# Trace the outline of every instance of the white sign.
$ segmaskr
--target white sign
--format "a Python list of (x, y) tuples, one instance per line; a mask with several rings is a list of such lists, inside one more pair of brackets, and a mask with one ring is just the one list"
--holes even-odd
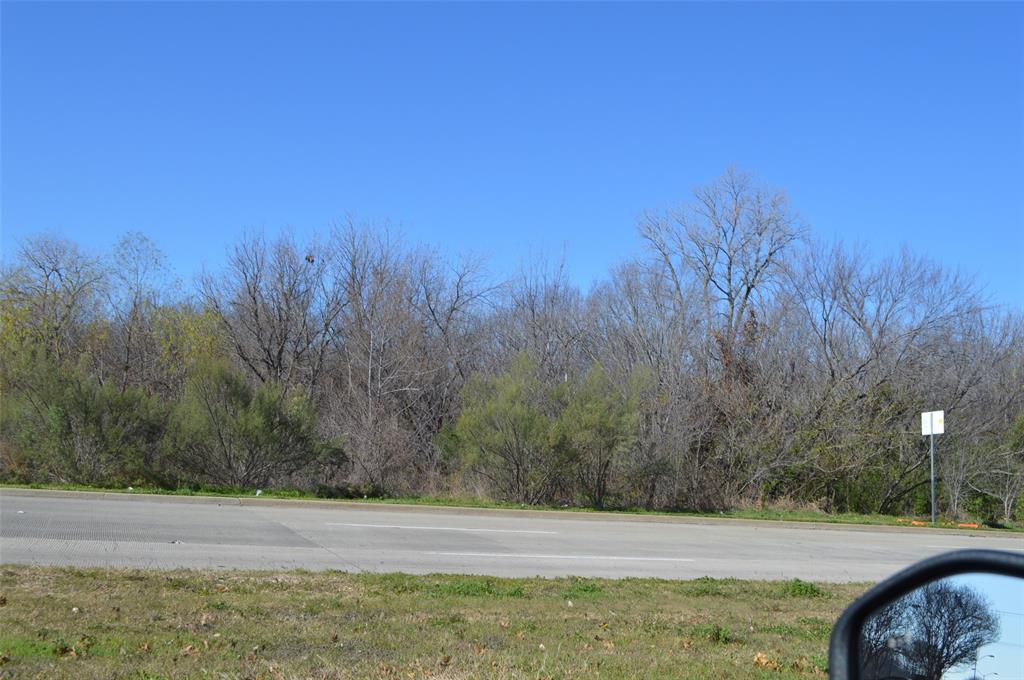
[(921, 413), (922, 435), (944, 434), (944, 411), (941, 410), (937, 411)]

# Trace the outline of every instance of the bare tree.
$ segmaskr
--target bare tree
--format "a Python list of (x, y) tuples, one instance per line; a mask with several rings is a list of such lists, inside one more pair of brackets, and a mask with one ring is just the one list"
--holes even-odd
[(102, 298), (108, 282), (99, 259), (83, 252), (72, 242), (48, 236), (37, 236), (24, 241), (18, 253), (18, 264), (3, 274), (3, 308), (11, 328), (30, 336), (34, 343), (59, 360), (79, 355), (86, 349), (88, 325), (94, 321), (102, 319)]
[(985, 495), (992, 497), (1000, 501), (1003, 521), (1009, 522), (1013, 520), (1017, 503), (1024, 493), (1024, 447), (1019, 446), (1000, 448), (980, 454), (980, 465), (974, 469), (968, 483), (971, 488)]
[(730, 168), (724, 175), (713, 183), (695, 190), (693, 203), (663, 216), (649, 214), (640, 222), (640, 233), (661, 260), (671, 279), (677, 301), (682, 304), (690, 281), (695, 281), (701, 293), (704, 310), (703, 326), (710, 355), (718, 362), (727, 381), (735, 378), (742, 369), (737, 360), (738, 346), (760, 299), (769, 294), (780, 279), (786, 252), (802, 237), (803, 227), (783, 192), (758, 187), (749, 175)]
[(320, 381), (328, 355), (334, 347), (340, 331), (338, 322), (348, 302), (344, 294), (344, 282), (336, 278), (334, 261), (337, 256), (331, 246), (312, 241), (301, 248), (288, 235), (268, 245), (262, 236), (248, 235), (229, 254), (227, 272), (222, 276), (204, 275), (200, 284), (203, 301), (221, 320), (238, 359), (260, 382), (275, 381), (289, 387), (300, 386), (312, 393)]
[(111, 341), (113, 357), (112, 365), (119, 374), (118, 382), (122, 393), (131, 385), (152, 385), (156, 379), (158, 347), (153, 327), (154, 318), (160, 306), (171, 301), (169, 294), (174, 284), (168, 271), (164, 255), (150, 239), (141, 233), (128, 233), (116, 245), (108, 263), (110, 284), (107, 295), (112, 325)]
[[(808, 328), (808, 343), (800, 360), (806, 365), (812, 379), (806, 383), (813, 407), (808, 422), (816, 432), (817, 446), (835, 450), (839, 455), (818, 457), (814, 463), (833, 503), (888, 513), (926, 483), (927, 450), (914, 431), (917, 414), (927, 408), (942, 408), (955, 415), (979, 384), (981, 363), (962, 353), (971, 318), (985, 310), (973, 282), (904, 250), (900, 255), (873, 263), (862, 251), (849, 251), (838, 244), (830, 248), (811, 246), (798, 270), (793, 272), (792, 285)], [(871, 478), (870, 488), (860, 485)]]
[[(759, 187), (748, 174), (731, 169), (713, 183), (695, 190), (693, 203), (664, 215), (646, 214), (638, 229), (657, 259), (669, 289), (675, 315), (699, 327), (698, 340), (690, 350), (698, 390), (689, 396), (704, 406), (694, 413), (684, 469), (690, 478), (687, 503), (703, 506), (720, 506), (732, 502), (736, 493), (747, 493), (760, 482), (764, 449), (756, 434), (764, 426), (742, 427), (763, 410), (756, 409), (756, 354), (765, 334), (764, 321), (785, 272), (787, 253), (799, 242), (804, 228), (783, 192)], [(694, 315), (694, 300), (700, 312)]]
[(335, 433), (344, 436), (353, 464), (353, 481), (379, 491), (410, 490), (438, 473), (435, 438), (439, 430), (454, 420), (459, 389), (474, 368), (474, 347), (479, 341), (474, 317), (489, 291), (482, 283), (479, 262), (469, 259), (454, 267), (446, 266), (433, 251), (410, 250), (386, 228), (373, 229), (348, 223), (334, 229), (331, 243), (337, 256), (332, 276), (342, 284), (345, 309), (338, 320), (339, 340), (336, 352), (332, 353), (329, 389), (325, 391), (327, 423)]

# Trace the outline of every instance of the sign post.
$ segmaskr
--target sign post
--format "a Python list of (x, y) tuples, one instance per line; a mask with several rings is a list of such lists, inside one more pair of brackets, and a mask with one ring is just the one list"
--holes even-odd
[(944, 434), (944, 411), (940, 410), (938, 411), (926, 412), (921, 413), (922, 431), (922, 436), (929, 436), (930, 440), (931, 496), (931, 519), (933, 526), (936, 522), (936, 495), (935, 472), (935, 453), (934, 438), (935, 434)]

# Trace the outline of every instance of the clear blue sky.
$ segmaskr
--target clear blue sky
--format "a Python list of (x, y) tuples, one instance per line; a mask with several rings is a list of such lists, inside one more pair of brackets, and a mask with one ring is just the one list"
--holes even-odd
[(160, 245), (185, 279), (204, 265), (220, 266), (227, 245), (248, 227), (308, 234), (346, 216), (394, 222), (411, 240), (490, 256), (492, 272), (510, 274), (530, 252), (565, 253), (571, 275), (585, 286), (641, 247), (634, 224), (641, 211), (672, 206), (733, 163), (786, 190), (818, 235), (868, 243), (879, 254), (903, 244), (979, 276), (998, 302), (1024, 305), (1024, 5), (1016, 3), (624, 4), (75, 3), (3, 2), (2, 7), (2, 243), (5, 258), (24, 235), (45, 231), (73, 238), (92, 250), (106, 249), (126, 230), (144, 231)]

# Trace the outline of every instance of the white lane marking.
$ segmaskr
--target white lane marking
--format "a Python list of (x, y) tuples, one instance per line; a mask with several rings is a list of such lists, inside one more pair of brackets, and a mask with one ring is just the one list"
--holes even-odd
[(481, 557), (492, 558), (554, 559), (585, 560), (645, 561), (678, 562), (694, 562), (694, 559), (686, 558), (656, 557), (613, 556), (599, 555), (570, 555), (536, 554), (487, 553), (467, 552), (437, 552), (429, 551), (424, 554), (447, 556)]
[(514, 530), (498, 529), (476, 528), (450, 527), (415, 526), (401, 525), (388, 525), (372, 524), (350, 523), (327, 523), (328, 526), (337, 526), (360, 527), (414, 530), (443, 531), (480, 532), (496, 533), (541, 534), (554, 535), (558, 533), (554, 531), (530, 530)]
[(951, 550), (972, 549), (980, 548), (984, 549), (1003, 550), (1024, 552), (1024, 548), (1018, 548), (1002, 547), (990, 548), (987, 546), (973, 546), (961, 545), (957, 546), (949, 545), (925, 545), (926, 548)]

